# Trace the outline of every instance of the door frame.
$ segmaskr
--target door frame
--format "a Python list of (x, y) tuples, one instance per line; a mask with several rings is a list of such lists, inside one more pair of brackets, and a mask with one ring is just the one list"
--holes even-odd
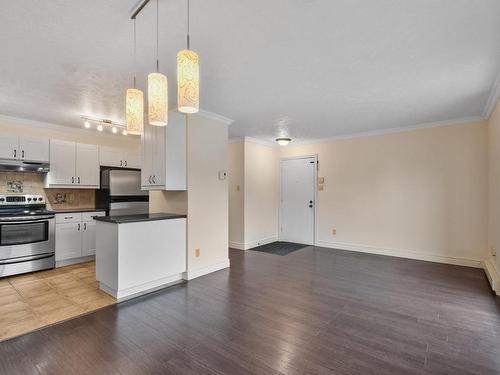
[(284, 157), (280, 157), (279, 168), (279, 204), (278, 227), (278, 240), (281, 241), (283, 240), (281, 227), (282, 223), (282, 213), (283, 209), (282, 207), (283, 203), (282, 199), (283, 183), (282, 168), (283, 170), (283, 162), (289, 160), (294, 160), (314, 158), (315, 163), (316, 167), (314, 170), (314, 200), (313, 211), (314, 209), (313, 218), (313, 246), (316, 246), (317, 238), (317, 219), (318, 193), (317, 189), (318, 173), (319, 165), (318, 158), (318, 154), (307, 154), (303, 155)]

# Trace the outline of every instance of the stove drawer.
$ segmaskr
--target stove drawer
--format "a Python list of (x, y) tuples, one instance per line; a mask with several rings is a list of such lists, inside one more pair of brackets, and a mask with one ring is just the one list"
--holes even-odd
[(62, 223), (81, 222), (82, 220), (82, 214), (77, 212), (77, 213), (60, 214), (56, 214), (55, 216), (56, 220), (56, 224)]

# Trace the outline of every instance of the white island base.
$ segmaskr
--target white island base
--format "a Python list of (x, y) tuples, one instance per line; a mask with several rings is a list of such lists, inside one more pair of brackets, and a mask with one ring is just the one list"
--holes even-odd
[(121, 301), (154, 291), (182, 281), (183, 274), (186, 270), (186, 218), (173, 218), (161, 220), (129, 222), (116, 220), (116, 222), (97, 221), (96, 232), (96, 276), (102, 290)]

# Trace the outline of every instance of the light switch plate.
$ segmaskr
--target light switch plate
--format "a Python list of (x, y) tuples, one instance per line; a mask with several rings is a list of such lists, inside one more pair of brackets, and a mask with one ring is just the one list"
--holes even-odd
[(323, 177), (318, 177), (318, 183), (320, 184), (324, 184), (325, 180), (325, 178)]
[(318, 191), (323, 191), (324, 190), (324, 186), (323, 185), (319, 185), (318, 187)]

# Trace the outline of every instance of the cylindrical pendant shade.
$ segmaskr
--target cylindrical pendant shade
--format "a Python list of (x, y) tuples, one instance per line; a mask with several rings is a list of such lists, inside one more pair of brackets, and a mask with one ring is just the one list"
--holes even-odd
[(126, 90), (126, 121), (127, 133), (137, 135), (141, 135), (143, 131), (144, 115), (143, 91), (133, 88)]
[(178, 110), (183, 113), (197, 113), (199, 110), (199, 58), (197, 53), (191, 50), (180, 50), (177, 55), (177, 82), (178, 88), (177, 92), (178, 96)]
[(166, 126), (168, 119), (168, 94), (167, 77), (160, 73), (150, 73), (148, 76), (148, 112), (149, 124), (156, 126)]

